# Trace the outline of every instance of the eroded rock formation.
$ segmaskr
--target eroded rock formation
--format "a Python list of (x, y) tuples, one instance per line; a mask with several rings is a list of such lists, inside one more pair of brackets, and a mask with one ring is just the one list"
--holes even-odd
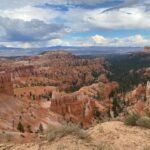
[(11, 74), (5, 71), (1, 71), (3, 72), (0, 72), (0, 93), (5, 93), (6, 94), (13, 95), (14, 91), (13, 93), (13, 84), (11, 80)]
[(81, 88), (80, 90), (71, 94), (62, 93), (54, 92), (52, 98), (51, 104), (50, 106), (50, 110), (54, 112), (63, 116), (65, 120), (81, 124), (84, 127), (89, 127), (92, 123), (94, 121), (95, 117), (98, 117), (102, 119), (102, 120), (106, 118), (107, 117), (110, 110), (111, 110), (112, 106), (111, 100), (109, 98), (110, 93), (114, 90), (118, 88), (118, 84), (114, 82), (115, 83), (110, 83), (106, 84), (102, 83), (93, 84), (93, 85)]
[(93, 122), (94, 118), (94, 113), (95, 109), (98, 109), (99, 112), (104, 113), (105, 111), (105, 107), (103, 107), (100, 103), (96, 102), (96, 101), (84, 96), (81, 100), (78, 96), (79, 95), (73, 94), (61, 94), (57, 93), (57, 95), (55, 99), (52, 99), (50, 107), (50, 110), (58, 114), (63, 116), (64, 120), (71, 122), (77, 123), (84, 127), (89, 127), (89, 125)]

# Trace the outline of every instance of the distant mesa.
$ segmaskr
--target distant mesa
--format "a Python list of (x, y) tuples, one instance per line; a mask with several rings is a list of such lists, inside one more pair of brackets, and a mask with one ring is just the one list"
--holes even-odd
[(146, 52), (150, 53), (150, 46), (145, 46), (144, 48), (144, 52)]
[(56, 50), (52, 51), (45, 51), (40, 54), (43, 55), (51, 55), (55, 54), (60, 55), (72, 55), (69, 51), (63, 50)]

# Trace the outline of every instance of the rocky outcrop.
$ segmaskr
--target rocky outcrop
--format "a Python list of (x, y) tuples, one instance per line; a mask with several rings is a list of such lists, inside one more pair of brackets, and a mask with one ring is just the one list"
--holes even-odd
[(108, 113), (112, 106), (111, 100), (109, 98), (110, 93), (114, 90), (118, 88), (118, 84), (114, 82), (111, 83), (106, 83), (108, 84), (101, 83), (93, 84), (93, 85), (81, 88), (80, 90), (71, 94), (62, 93), (54, 92), (52, 98), (51, 104), (50, 106), (50, 110), (54, 112), (63, 116), (65, 120), (73, 122), (80, 124), (84, 127), (89, 127), (93, 122), (97, 114), (100, 119), (103, 119), (107, 117)]
[(142, 84), (140, 84), (131, 91), (127, 93), (123, 96), (125, 101), (125, 104), (123, 108), (122, 109), (129, 114), (137, 113), (142, 114), (144, 114), (150, 111), (150, 82), (148, 81), (146, 85)]
[(146, 106), (150, 111), (150, 81), (147, 82), (146, 91), (146, 97), (147, 101)]
[(21, 82), (22, 77), (28, 77), (32, 75), (33, 71), (33, 67), (31, 66), (21, 66), (17, 67), (13, 66), (13, 68), (9, 68), (9, 65), (8, 68), (7, 68), (4, 70), (0, 72), (0, 93), (3, 93), (13, 95), (14, 93), (13, 84), (19, 81)]
[(33, 66), (18, 66), (20, 67), (15, 67), (10, 70), (11, 74), (13, 80), (19, 79), (21, 77), (28, 77), (32, 75), (33, 73)]
[(5, 93), (6, 94), (13, 95), (14, 91), (13, 90), (13, 84), (11, 80), (11, 74), (7, 72), (3, 71), (1, 72), (0, 73), (0, 93)]
[(99, 103), (94, 100), (91, 99), (87, 97), (83, 96), (81, 100), (78, 95), (74, 94), (69, 94), (55, 93), (55, 97), (54, 95), (53, 98), (51, 102), (50, 109), (52, 111), (63, 116), (65, 121), (73, 122), (79, 124), (84, 127), (89, 127), (89, 125), (93, 122), (94, 118), (94, 113), (95, 109), (98, 109), (99, 112), (104, 113), (105, 111), (105, 107), (104, 107)]

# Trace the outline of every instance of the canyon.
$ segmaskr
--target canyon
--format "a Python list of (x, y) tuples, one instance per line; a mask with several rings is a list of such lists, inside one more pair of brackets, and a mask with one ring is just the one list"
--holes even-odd
[[(28, 142), (33, 140), (35, 136), (40, 134), (41, 130), (46, 131), (49, 125), (59, 126), (64, 122), (76, 124), (80, 126), (81, 128), (90, 130), (94, 125), (116, 119), (124, 121), (127, 116), (131, 114), (138, 113), (143, 114), (150, 110), (150, 102), (149, 55), (144, 52), (130, 55), (126, 57), (123, 57), (121, 64), (124, 65), (124, 60), (129, 59), (129, 66), (127, 71), (127, 79), (131, 77), (131, 82), (135, 78), (136, 82), (128, 83), (129, 82), (124, 82), (125, 76), (121, 74), (125, 72), (116, 70), (115, 65), (120, 63), (114, 63), (115, 59), (99, 56), (95, 57), (83, 56), (77, 56), (65, 51), (50, 51), (52, 52), (47, 52), (34, 56), (19, 58), (15, 58), (11, 59), (7, 58), (0, 58), (0, 73), (0, 129), (2, 133), (0, 137), (0, 142), (7, 140), (6, 135), (3, 139), (3, 132), (7, 135), (11, 135), (11, 141), (19, 142)], [(140, 67), (135, 67), (136, 62), (140, 60), (145, 65)], [(130, 62), (131, 58), (135, 62)], [(132, 88), (129, 86), (133, 84)], [(20, 126), (22, 127), (20, 131)], [(23, 127), (23, 132), (21, 131)]]
[[(2, 108), (4, 104), (7, 110), (2, 114), (6, 116), (9, 115), (9, 117), (3, 117), (0, 119), (6, 119), (8, 123), (1, 126), (3, 130), (9, 130), (17, 131), (17, 125), (21, 122), (25, 127), (30, 126), (35, 133), (37, 131), (40, 124), (42, 124), (44, 128), (50, 123), (55, 121), (58, 123), (62, 120), (72, 120), (72, 122), (78, 123), (85, 127), (89, 127), (93, 120), (93, 112), (96, 107), (102, 112), (106, 109), (109, 109), (105, 106), (95, 101), (94, 98), (95, 93), (91, 96), (85, 93), (85, 92), (93, 88), (88, 85), (89, 85), (95, 82), (98, 78), (100, 74), (107, 72), (104, 67), (105, 62), (104, 58), (88, 59), (81, 58), (73, 55), (67, 52), (61, 51), (57, 52), (50, 52), (40, 55), (32, 57), (26, 58), (23, 60), (17, 60), (11, 61), (11, 65), (4, 62), (7, 60), (2, 60), (1, 67), (0, 66), (1, 74), (0, 79), (1, 87), (0, 89)], [(79, 90), (82, 86), (87, 85), (87, 90)], [(114, 87), (111, 88), (111, 83), (108, 88), (109, 88), (110, 92), (116, 88)], [(106, 102), (108, 97), (109, 93), (105, 96)], [(105, 84), (100, 85), (105, 87)], [(96, 88), (101, 88), (97, 86)]]

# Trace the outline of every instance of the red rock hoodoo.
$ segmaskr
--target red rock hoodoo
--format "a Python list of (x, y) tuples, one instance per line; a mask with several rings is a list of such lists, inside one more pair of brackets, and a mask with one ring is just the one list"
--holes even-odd
[(11, 81), (11, 74), (4, 71), (2, 72), (0, 72), (0, 93), (5, 93), (6, 94), (13, 95), (14, 91), (13, 93), (13, 83)]

